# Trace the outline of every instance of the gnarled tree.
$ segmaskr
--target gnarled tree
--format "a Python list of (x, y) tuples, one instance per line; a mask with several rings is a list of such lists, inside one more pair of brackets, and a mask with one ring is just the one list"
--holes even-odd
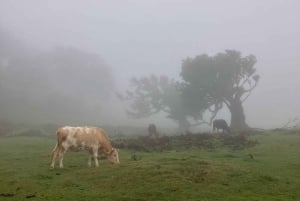
[(256, 72), (254, 66), (256, 62), (256, 58), (254, 55), (250, 55), (243, 57), (240, 52), (233, 50), (227, 50), (223, 53), (219, 53), (214, 56), (209, 56), (205, 54), (183, 60), (181, 75), (185, 83), (182, 89), (184, 95), (183, 98), (193, 102), (190, 104), (196, 112), (202, 110), (203, 107), (196, 108), (197, 102), (201, 103), (205, 102), (207, 104), (207, 108), (211, 113), (211, 117), (210, 122), (223, 107), (224, 103), (226, 105), (231, 113), (231, 128), (236, 129), (247, 129), (248, 127), (245, 117), (243, 106), (244, 101), (248, 98), (251, 93), (256, 86), (259, 80), (259, 76)]

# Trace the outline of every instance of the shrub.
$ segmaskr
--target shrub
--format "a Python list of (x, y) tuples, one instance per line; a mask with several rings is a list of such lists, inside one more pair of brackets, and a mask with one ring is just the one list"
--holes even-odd
[(164, 136), (156, 138), (152, 138), (147, 136), (142, 136), (135, 138), (131, 138), (115, 140), (112, 143), (114, 147), (123, 149), (127, 149), (137, 151), (146, 151), (144, 152), (158, 151), (184, 149), (194, 148), (205, 149), (213, 149), (222, 147), (229, 148), (233, 150), (238, 150), (254, 146), (257, 144), (257, 141), (250, 140), (248, 137), (248, 133), (242, 133), (234, 135), (222, 134), (198, 133), (194, 134), (189, 132), (184, 134), (175, 136)]

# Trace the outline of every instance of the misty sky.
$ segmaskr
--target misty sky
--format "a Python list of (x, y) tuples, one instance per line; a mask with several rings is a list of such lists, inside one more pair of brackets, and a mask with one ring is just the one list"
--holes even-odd
[[(254, 54), (257, 58), (258, 62), (255, 66), (261, 77), (260, 83), (244, 105), (247, 121), (252, 127), (280, 127), (291, 118), (300, 117), (300, 37), (300, 0), (206, 0), (108, 0), (87, 0), (83, 1), (75, 0), (0, 0), (0, 26), (7, 30), (28, 45), (34, 48), (43, 50), (58, 46), (70, 46), (82, 49), (86, 51), (98, 53), (112, 69), (118, 88), (123, 89), (128, 84), (128, 80), (133, 76), (140, 76), (152, 74), (164, 74), (178, 79), (181, 68), (181, 61), (185, 58), (205, 53), (213, 55), (226, 49), (233, 49), (241, 51), (243, 55)], [(219, 115), (228, 119), (225, 112)]]

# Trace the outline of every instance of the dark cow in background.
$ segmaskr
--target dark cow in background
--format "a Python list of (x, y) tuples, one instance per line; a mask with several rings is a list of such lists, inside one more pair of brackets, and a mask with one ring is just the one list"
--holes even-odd
[(213, 121), (213, 131), (217, 130), (218, 133), (219, 129), (222, 129), (224, 134), (225, 130), (227, 133), (230, 133), (230, 129), (227, 123), (224, 119), (217, 119)]
[(156, 125), (152, 123), (150, 125), (149, 123), (148, 130), (148, 136), (150, 137), (154, 136), (156, 139), (158, 137), (158, 133), (156, 127)]

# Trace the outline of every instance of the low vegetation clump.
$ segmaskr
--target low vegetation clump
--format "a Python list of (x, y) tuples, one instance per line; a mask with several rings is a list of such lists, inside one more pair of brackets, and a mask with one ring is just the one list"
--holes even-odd
[(134, 138), (121, 139), (113, 141), (113, 145), (118, 148), (131, 150), (136, 151), (141, 151), (148, 152), (155, 151), (178, 150), (189, 149), (193, 148), (204, 149), (229, 148), (233, 150), (239, 150), (255, 146), (258, 142), (255, 140), (250, 139), (249, 133), (227, 134), (222, 134), (200, 133), (188, 133), (176, 136), (164, 136), (155, 138), (147, 136), (141, 136)]

